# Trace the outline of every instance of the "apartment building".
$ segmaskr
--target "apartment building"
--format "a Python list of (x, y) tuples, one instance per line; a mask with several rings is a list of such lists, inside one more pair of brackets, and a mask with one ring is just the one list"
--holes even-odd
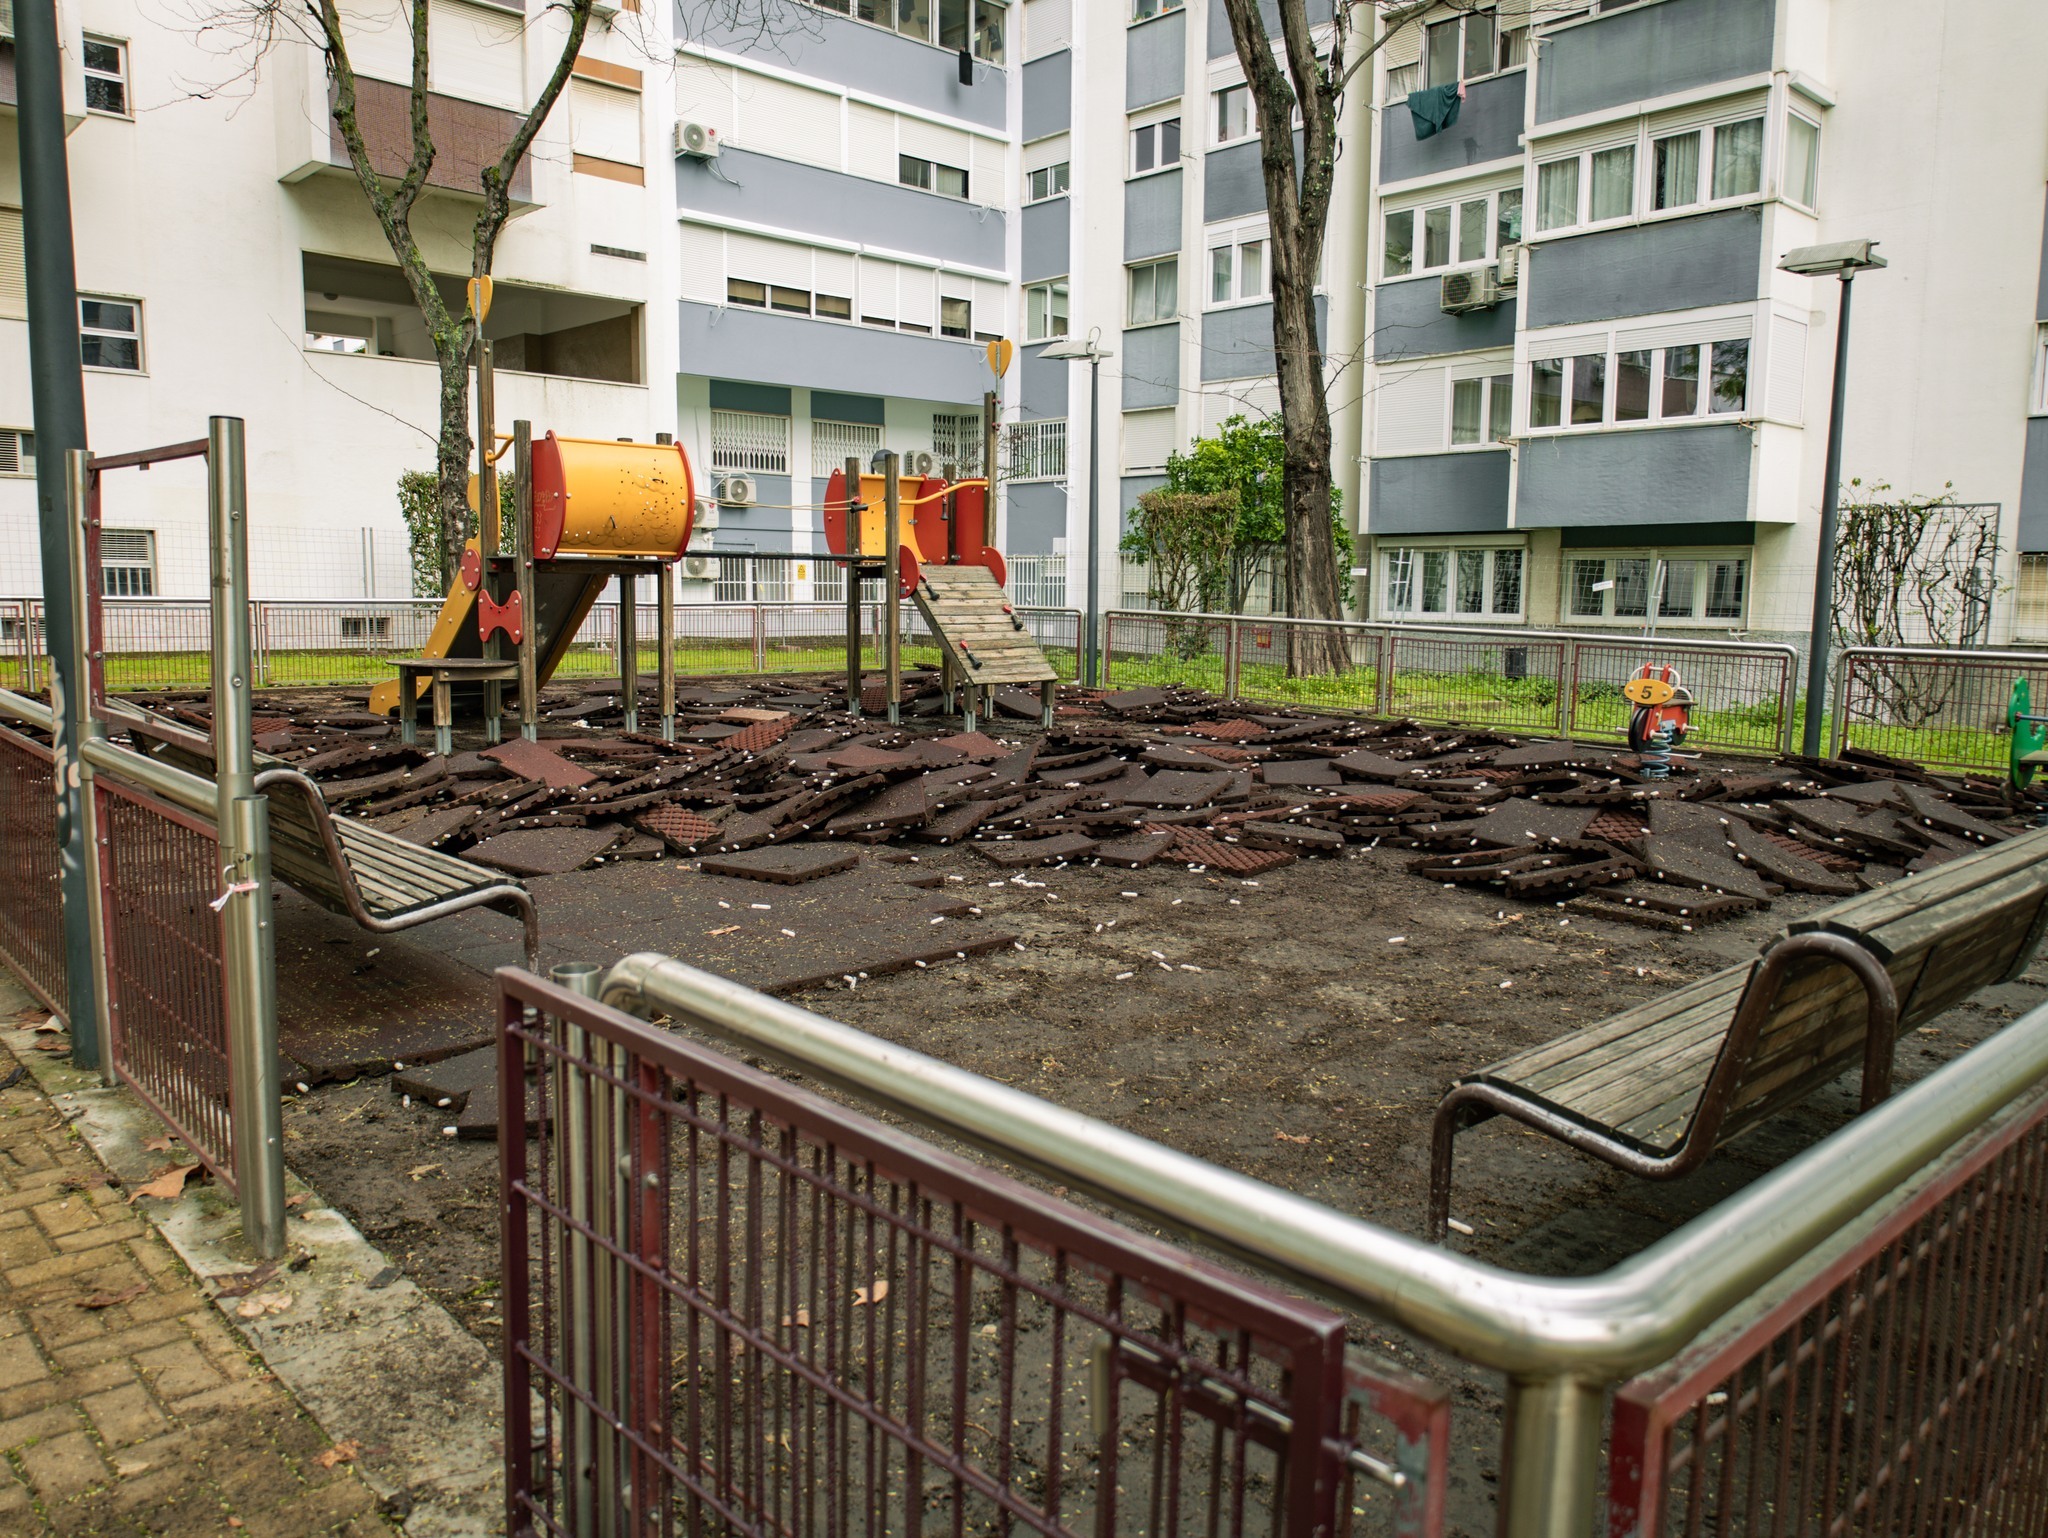
[[(1437, 622), (1643, 629), (1794, 639), (1809, 625), (1840, 285), (1778, 269), (1790, 248), (1870, 238), (1890, 265), (1855, 282), (1842, 475), (1908, 495), (1952, 494), (1998, 528), (2001, 553), (1984, 641), (2048, 633), (2048, 263), (2042, 216), (2048, 177), (2048, 94), (2035, 79), (2003, 78), (1998, 60), (2048, 57), (2048, 11), (2025, 0), (1949, 6), (1899, 0), (1505, 0), (1495, 9), (1431, 3), (1392, 13), (1377, 66), (1380, 128), (1372, 157), (1369, 356), (1363, 429), (1371, 612)], [(1455, 124), (1419, 137), (1408, 93), (1454, 83), (1463, 95)]]
[[(409, 597), (412, 588), (395, 486), (402, 472), (433, 467), (439, 381), (430, 343), (328, 116), (329, 88), (320, 54), (296, 37), (277, 42), (254, 70), (224, 32), (184, 24), (185, 11), (128, 0), (59, 0), (88, 422), (94, 446), (105, 452), (199, 437), (211, 413), (247, 419), (253, 584), (259, 596), (325, 599)], [(620, 10), (600, 5), (567, 90), (516, 177), (487, 333), (495, 339), (500, 427), (519, 416), (565, 434), (648, 437), (671, 426), (675, 344), (664, 304), (676, 256), (668, 190), (646, 168), (664, 164), (669, 122), (667, 10)], [(432, 109), (440, 155), (412, 222), (448, 302), (460, 308), (478, 167), (497, 155), (559, 58), (567, 28), (558, 11), (474, 0), (436, 0), (431, 19)], [(0, 595), (39, 594), (12, 41), (0, 37)], [(124, 595), (204, 598), (208, 584), (203, 471), (190, 462), (116, 477), (106, 499), (106, 590)], [(410, 44), (396, 0), (368, 0), (348, 9), (364, 127), (378, 162), (396, 165), (404, 143)]]

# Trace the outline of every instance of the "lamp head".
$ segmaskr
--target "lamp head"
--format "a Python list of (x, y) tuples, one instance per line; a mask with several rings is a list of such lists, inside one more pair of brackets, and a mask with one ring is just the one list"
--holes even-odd
[(1800, 275), (1815, 276), (1852, 276), (1861, 270), (1880, 269), (1888, 265), (1884, 258), (1875, 254), (1876, 240), (1861, 239), (1797, 248), (1790, 251), (1778, 263), (1779, 269)]

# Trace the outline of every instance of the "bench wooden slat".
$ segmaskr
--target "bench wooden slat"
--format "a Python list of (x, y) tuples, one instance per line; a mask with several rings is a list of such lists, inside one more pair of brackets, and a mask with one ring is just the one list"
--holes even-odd
[(1910, 876), (1883, 888), (1847, 900), (1819, 913), (1795, 920), (1788, 926), (1791, 933), (1848, 926), (1860, 934), (1874, 932), (1958, 894), (1997, 880), (2048, 859), (2048, 829), (2030, 831), (1979, 852)]
[(1750, 970), (1747, 964), (1734, 966), (1683, 987), (1669, 995), (1644, 1002), (1603, 1021), (1515, 1054), (1484, 1071), (1524, 1082), (1542, 1069), (1577, 1058), (1590, 1050), (1620, 1040), (1669, 1015), (1725, 998), (1732, 1018), (1733, 1000), (1738, 996)]

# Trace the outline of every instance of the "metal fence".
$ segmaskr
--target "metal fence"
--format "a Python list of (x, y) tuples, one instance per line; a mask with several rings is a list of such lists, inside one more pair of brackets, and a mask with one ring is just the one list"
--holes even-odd
[(1438, 1532), (1449, 1420), (1444, 1393), (1346, 1350), (1343, 1316), (1227, 1271), (559, 987), (501, 971), (508, 1483), (508, 1531), (843, 1533), (981, 1532), (1332, 1535), (1339, 1510), (1380, 1516), (1361, 1531)]
[(1616, 1396), (1610, 1466), (1610, 1538), (1751, 1534), (1921, 1534), (1953, 1532), (2033, 1538), (2048, 1529), (2048, 1374), (2043, 1325), (2048, 1313), (2048, 1093), (1994, 1131), (1952, 1151), (1914, 1196), (1851, 1245), (1767, 1291), (1741, 1326), (1702, 1341), (1666, 1368), (1626, 1385)]
[(2048, 652), (1856, 647), (1842, 651), (1836, 662), (1831, 753), (1853, 746), (1932, 766), (2004, 773), (2012, 745), (2006, 717), (2014, 678), (2029, 674), (2048, 682)]
[(51, 751), (47, 746), (15, 731), (0, 728), (0, 956), (44, 1005), (59, 1015), (68, 1014), (59, 851), (55, 833), (56, 800)]
[(1790, 646), (1608, 636), (1525, 630), (1299, 621), (1250, 616), (1187, 615), (1121, 610), (1105, 615), (1106, 681), (1119, 688), (1144, 683), (1186, 684), (1240, 699), (1411, 718), (1420, 722), (1545, 733), (1581, 739), (1625, 738), (1630, 710), (1620, 688), (1645, 663), (1674, 666), (1694, 699), (1688, 744), (1710, 752), (1773, 755), (1789, 748), (1797, 654)]

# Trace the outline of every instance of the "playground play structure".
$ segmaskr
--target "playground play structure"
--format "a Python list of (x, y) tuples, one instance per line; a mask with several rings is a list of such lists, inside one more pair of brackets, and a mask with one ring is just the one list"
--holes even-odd
[[(671, 741), (675, 732), (674, 563), (687, 552), (695, 521), (695, 480), (685, 451), (662, 434), (654, 444), (533, 435), (524, 421), (484, 454), (470, 493), (480, 519), (421, 657), (397, 660), (398, 677), (372, 690), (371, 710), (401, 715), (406, 741), (415, 740), (418, 697), (431, 696), (437, 751), (449, 752), (458, 693), (465, 708), (480, 708), (489, 740), (499, 740), (506, 685), (516, 688), (519, 732), (530, 741), (537, 735), (538, 696), (609, 582), (621, 584), (617, 649), (626, 729), (639, 730), (639, 666), (635, 584), (642, 575), (656, 578), (659, 731)], [(1037, 684), (1045, 720), (1050, 721), (1056, 673), (1005, 595), (1003, 557), (990, 546), (988, 481), (898, 474), (898, 455), (884, 451), (867, 470), (852, 458), (832, 473), (822, 511), (828, 552), (780, 555), (749, 551), (750, 559), (834, 563), (846, 569), (846, 699), (849, 712), (862, 711), (862, 580), (894, 580), (897, 597), (914, 600), (939, 644), (948, 709), (958, 697), (968, 730), (990, 709), (994, 689)], [(900, 719), (901, 626), (891, 620), (880, 635), (888, 720)], [(513, 463), (512, 528), (501, 528), (495, 464), (508, 450)]]

